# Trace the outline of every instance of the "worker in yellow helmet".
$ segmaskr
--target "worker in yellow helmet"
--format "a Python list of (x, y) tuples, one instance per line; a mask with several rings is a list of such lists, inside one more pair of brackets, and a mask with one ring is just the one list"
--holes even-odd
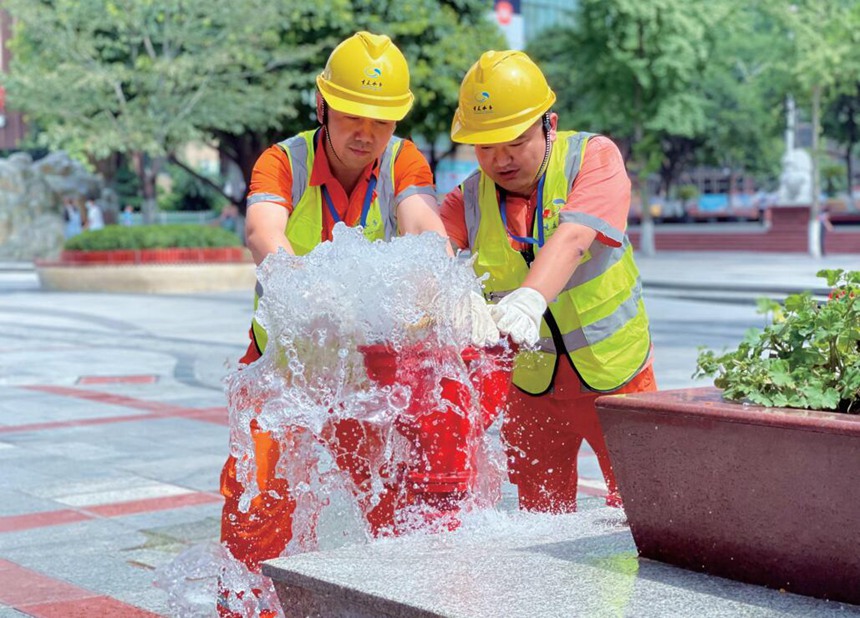
[[(294, 255), (305, 255), (321, 242), (331, 239), (335, 223), (361, 227), (369, 240), (388, 239), (400, 234), (430, 231), (445, 236), (444, 227), (438, 215), (433, 178), (429, 165), (413, 143), (393, 136), (397, 122), (407, 115), (413, 103), (406, 58), (387, 36), (360, 32), (342, 42), (333, 50), (322, 73), (317, 78), (317, 113), (321, 126), (286, 139), (266, 150), (257, 161), (252, 174), (247, 200), (246, 240), (256, 263), (281, 248)], [(225, 498), (222, 516), (221, 538), (234, 557), (256, 572), (261, 561), (281, 555), (292, 537), (291, 517), (296, 506), (285, 480), (274, 475), (282, 446), (252, 423), (259, 493), (245, 513), (238, 507), (244, 488), (237, 478), (235, 457), (229, 457), (221, 474), (221, 491)], [(498, 333), (480, 294), (477, 301), (472, 299), (473, 339), (480, 344), (498, 340)], [(247, 364), (259, 359), (267, 343), (266, 331), (254, 321), (250, 333), (251, 343), (241, 362)], [(391, 518), (392, 502), (383, 494), (375, 508), (364, 514), (374, 532)], [(230, 599), (231, 591), (222, 589), (218, 612), (223, 616), (235, 616)], [(337, 435), (336, 440), (361, 447), (355, 435)], [(277, 615), (275, 608), (259, 608), (262, 616)], [(264, 291), (258, 288), (254, 307)]]
[(511, 481), (517, 485), (521, 509), (565, 513), (576, 509), (577, 453), (584, 438), (594, 448), (608, 488), (607, 504), (621, 503), (593, 402), (601, 394), (655, 390), (648, 319), (642, 299), (641, 282), (626, 229), (631, 187), (620, 152), (610, 139), (589, 133), (557, 130), (558, 117), (551, 109), (556, 97), (539, 68), (526, 54), (516, 51), (488, 51), (469, 69), (462, 83), (450, 136), (454, 142), (474, 145), (479, 169), (447, 196), (440, 211), (451, 243), (476, 255), (474, 266), (478, 275), (486, 275), (485, 293), (500, 332), (526, 347), (516, 357), (510, 406), (503, 425)]

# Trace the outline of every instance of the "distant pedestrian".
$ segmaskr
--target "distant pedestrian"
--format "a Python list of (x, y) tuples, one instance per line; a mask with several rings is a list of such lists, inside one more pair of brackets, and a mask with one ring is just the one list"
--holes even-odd
[(121, 215), (121, 225), (126, 226), (132, 226), (134, 223), (134, 207), (130, 204), (126, 204)]
[(239, 209), (236, 205), (229, 203), (222, 208), (220, 216), (212, 223), (219, 226), (223, 229), (233, 233), (237, 233), (239, 213)]
[(70, 198), (65, 198), (63, 206), (64, 230), (64, 237), (68, 239), (82, 232), (83, 227), (81, 211), (78, 205)]
[(820, 231), (819, 230), (820, 253), (821, 257), (825, 255), (826, 242), (825, 241), (827, 232), (832, 232), (834, 229), (827, 210), (822, 208), (818, 215), (818, 220)]
[(103, 213), (100, 206), (93, 199), (88, 199), (86, 202), (86, 229), (93, 231), (103, 229), (105, 225)]

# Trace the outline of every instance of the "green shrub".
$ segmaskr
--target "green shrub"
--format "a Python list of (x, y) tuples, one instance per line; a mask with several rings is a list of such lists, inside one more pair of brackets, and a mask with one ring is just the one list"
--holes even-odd
[(677, 199), (681, 200), (683, 202), (687, 202), (694, 199), (698, 197), (699, 193), (698, 189), (695, 185), (687, 184), (685, 185), (681, 185), (677, 187), (676, 192)]
[(759, 312), (773, 315), (773, 323), (762, 330), (751, 330), (735, 351), (719, 354), (706, 350), (700, 352), (695, 377), (715, 376), (715, 386), (724, 389), (724, 398), (739, 401), (748, 401), (765, 406), (787, 407), (860, 413), (860, 271), (822, 270), (817, 275), (824, 278), (832, 289), (827, 302), (819, 305), (809, 292), (789, 296), (782, 305), (768, 299), (759, 300)]
[(186, 224), (174, 225), (110, 226), (94, 231), (86, 231), (67, 240), (64, 247), (67, 250), (86, 250), (91, 251), (125, 249), (192, 248), (241, 246), (240, 239), (233, 233), (217, 227)]

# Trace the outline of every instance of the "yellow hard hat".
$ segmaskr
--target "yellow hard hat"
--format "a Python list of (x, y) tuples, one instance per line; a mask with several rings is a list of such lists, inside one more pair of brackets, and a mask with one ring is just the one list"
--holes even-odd
[(539, 67), (522, 51), (489, 51), (484, 53), (466, 74), (461, 85), (458, 106), (452, 123), (451, 138), (454, 142), (470, 144), (496, 144), (514, 140), (550, 109), (556, 98)]
[(323, 71), (316, 79), (317, 87), (328, 106), (337, 111), (380, 120), (401, 120), (409, 111), (413, 102), (413, 96), (409, 88), (409, 73), (406, 60), (400, 51), (386, 35), (376, 35), (361, 31), (341, 43), (332, 52)]

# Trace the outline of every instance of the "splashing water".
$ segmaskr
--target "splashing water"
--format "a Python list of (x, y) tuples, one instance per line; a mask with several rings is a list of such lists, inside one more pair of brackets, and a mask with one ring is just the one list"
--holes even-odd
[[(293, 503), (292, 537), (284, 556), (345, 542), (416, 533), (455, 530), (465, 514), (494, 505), (499, 498), (505, 458), (484, 433), (504, 405), (513, 353), (503, 344), (489, 351), (470, 348), (469, 295), (480, 288), (470, 261), (448, 257), (443, 239), (434, 234), (397, 238), (388, 243), (367, 241), (360, 231), (338, 224), (332, 238), (301, 258), (283, 252), (267, 257), (256, 272), (264, 291), (255, 316), (268, 333), (268, 343), (262, 358), (226, 377), (232, 455), (237, 459), (236, 474), (244, 489), (238, 507), (244, 514), (261, 493), (251, 425), (271, 435), (281, 448), (275, 476), (286, 481), (287, 494), (267, 496)], [(221, 582), (232, 594), (223, 602), (238, 616), (258, 616), (264, 604), (279, 613), (270, 584), (237, 561), (222, 567)]]

